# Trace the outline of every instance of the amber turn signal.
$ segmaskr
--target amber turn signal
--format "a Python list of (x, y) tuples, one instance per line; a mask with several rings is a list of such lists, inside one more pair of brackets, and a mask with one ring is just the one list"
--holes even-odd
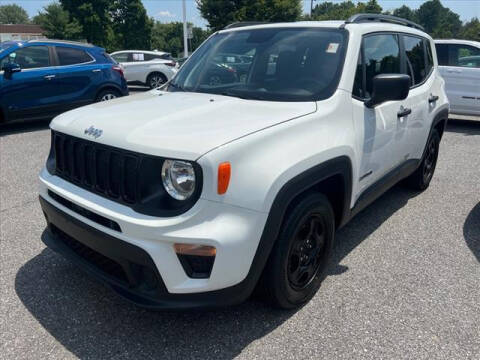
[(221, 195), (226, 193), (228, 188), (231, 175), (231, 166), (229, 162), (224, 162), (219, 165), (218, 170), (218, 184), (217, 193)]
[(216, 254), (216, 248), (212, 246), (201, 245), (191, 244), (181, 244), (177, 243), (175, 244), (174, 245), (174, 249), (176, 253), (182, 255), (205, 256), (215, 256)]

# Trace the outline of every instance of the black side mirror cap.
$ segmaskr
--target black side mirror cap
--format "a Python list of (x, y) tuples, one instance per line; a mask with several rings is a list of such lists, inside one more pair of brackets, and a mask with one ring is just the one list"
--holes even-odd
[(4, 74), (11, 74), (22, 71), (21, 70), (21, 68), (19, 64), (15, 63), (8, 63), (4, 64), (1, 70), (2, 70), (6, 73)]
[(372, 108), (382, 103), (389, 101), (402, 100), (408, 97), (411, 80), (409, 75), (401, 74), (381, 74), (373, 77), (373, 92), (371, 98), (365, 102), (365, 107)]

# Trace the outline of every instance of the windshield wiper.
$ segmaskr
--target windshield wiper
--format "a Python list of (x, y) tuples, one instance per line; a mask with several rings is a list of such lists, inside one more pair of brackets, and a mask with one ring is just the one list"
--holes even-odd
[(169, 89), (171, 87), (178, 90), (179, 91), (185, 92), (186, 90), (181, 86), (172, 82), (171, 81), (168, 85)]
[(265, 100), (263, 97), (250, 94), (240, 94), (236, 92), (229, 91), (225, 91), (220, 93), (220, 95), (226, 96), (235, 97), (247, 100)]

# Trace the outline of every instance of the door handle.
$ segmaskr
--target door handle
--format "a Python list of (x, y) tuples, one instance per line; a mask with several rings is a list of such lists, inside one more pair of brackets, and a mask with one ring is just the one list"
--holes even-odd
[(430, 94), (430, 96), (428, 100), (429, 104), (430, 103), (436, 102), (439, 98), (440, 97), (432, 94)]
[(397, 113), (397, 117), (399, 118), (407, 116), (407, 115), (411, 114), (412, 110), (409, 108), (405, 108), (401, 107), (399, 111)]
[(92, 70), (92, 72), (99, 72), (102, 70), (100, 69), (96, 69)]
[(45, 78), (43, 79), (50, 80), (56, 77), (56, 75), (47, 75), (43, 77)]

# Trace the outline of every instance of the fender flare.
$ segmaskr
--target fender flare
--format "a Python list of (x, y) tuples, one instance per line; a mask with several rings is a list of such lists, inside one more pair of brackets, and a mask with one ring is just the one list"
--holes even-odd
[(258, 282), (273, 249), (288, 208), (292, 201), (316, 185), (320, 184), (324, 180), (336, 175), (341, 175), (344, 180), (344, 201), (340, 226), (348, 219), (350, 211), (350, 205), (352, 190), (352, 164), (350, 158), (346, 156), (341, 156), (326, 161), (311, 168), (299, 174), (284, 184), (277, 194), (273, 202), (260, 240), (253, 260), (246, 278), (238, 284), (226, 289), (229, 294), (235, 293), (237, 299), (247, 299), (253, 291)]

